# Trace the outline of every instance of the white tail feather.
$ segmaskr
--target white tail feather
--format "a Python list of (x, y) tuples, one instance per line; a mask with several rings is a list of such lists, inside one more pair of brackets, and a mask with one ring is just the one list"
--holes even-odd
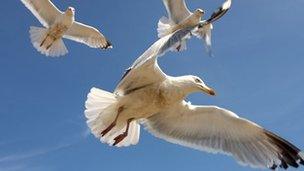
[(46, 37), (49, 29), (45, 28), (31, 26), (30, 29), (29, 34), (30, 32), (30, 38), (33, 45), (39, 52), (47, 56), (56, 57), (58, 57), (64, 55), (68, 53), (68, 51), (65, 45), (62, 40), (63, 39), (59, 39), (54, 42), (48, 42), (46, 43), (51, 43), (51, 45), (47, 50), (47, 47), (45, 46), (41, 46), (41, 44)]
[[(96, 88), (92, 88), (88, 96), (85, 107), (86, 107), (85, 114), (87, 119), (87, 123), (93, 135), (97, 138), (99, 138), (102, 143), (106, 143), (110, 145), (114, 144), (114, 138), (125, 131), (126, 125), (127, 122), (119, 123), (116, 124), (114, 128), (103, 137), (101, 136), (101, 132), (107, 128), (114, 120), (117, 114), (118, 108), (116, 96), (112, 93)], [(116, 145), (116, 147), (120, 147), (125, 146), (134, 145), (138, 142), (139, 136), (139, 124), (135, 121), (130, 123), (128, 135), (125, 139)]]
[(161, 38), (171, 33), (172, 28), (175, 24), (175, 23), (166, 17), (163, 16), (159, 21), (158, 23), (158, 27), (157, 29), (158, 33), (158, 37)]

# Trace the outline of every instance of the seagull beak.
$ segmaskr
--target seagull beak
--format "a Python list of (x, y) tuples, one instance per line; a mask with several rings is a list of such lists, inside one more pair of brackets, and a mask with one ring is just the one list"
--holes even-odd
[(204, 92), (212, 96), (215, 96), (216, 95), (215, 91), (211, 88), (205, 85), (200, 85), (199, 88)]

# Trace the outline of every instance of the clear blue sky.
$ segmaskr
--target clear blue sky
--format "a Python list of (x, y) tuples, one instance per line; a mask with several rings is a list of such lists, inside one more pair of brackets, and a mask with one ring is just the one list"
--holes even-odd
[[(84, 170), (97, 171), (131, 170), (138, 171), (173, 170), (177, 171), (200, 170), (231, 170), (238, 171), (251, 169), (238, 165), (232, 158), (222, 155), (208, 154), (168, 143), (154, 137), (142, 129), (139, 144), (128, 148), (118, 149), (102, 144), (88, 133), (83, 113), (86, 96), (91, 87), (96, 86), (110, 91), (114, 89), (125, 69), (157, 39), (156, 28), (157, 20), (166, 13), (161, 0), (138, 1), (116, 0), (109, 1), (91, 0), (80, 1), (72, 0), (66, 1), (54, 0), (55, 4), (62, 10), (69, 6), (76, 7), (76, 19), (97, 27), (113, 42), (114, 49), (107, 51), (98, 50), (67, 40), (65, 42), (70, 52), (67, 56), (58, 59), (48, 58), (37, 52), (30, 43), (28, 31), (31, 25), (42, 26), (19, 0), (6, 0), (1, 3), (0, 10), (0, 55), (0, 108), (0, 171), (59, 171), (67, 170), (80, 171)], [(304, 44), (304, 18), (304, 0), (249, 0), (234, 0), (231, 11), (221, 20), (215, 24), (213, 35), (214, 58), (207, 56), (199, 39), (193, 39), (189, 42), (187, 51), (180, 53), (169, 53), (159, 60), (160, 64), (166, 73), (176, 76), (190, 74), (198, 75), (217, 91), (217, 97), (212, 97), (201, 94), (191, 95), (188, 99), (195, 104), (212, 104), (227, 108), (241, 116), (247, 118), (284, 137), (304, 150), (304, 114), (304, 75)], [(224, 1), (221, 0), (187, 0), (191, 10), (200, 7), (206, 10), (208, 15)]]

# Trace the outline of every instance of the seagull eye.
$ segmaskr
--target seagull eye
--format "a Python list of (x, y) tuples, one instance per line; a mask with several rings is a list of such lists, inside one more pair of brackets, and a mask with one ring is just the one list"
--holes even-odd
[(199, 78), (195, 78), (195, 82), (198, 83), (202, 83), (202, 82)]

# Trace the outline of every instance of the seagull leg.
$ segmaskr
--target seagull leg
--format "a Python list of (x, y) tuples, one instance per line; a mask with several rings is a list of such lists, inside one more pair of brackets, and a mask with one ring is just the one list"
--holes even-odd
[(46, 47), (46, 51), (47, 50), (54, 44), (52, 43)]
[(43, 40), (40, 45), (40, 47), (42, 47), (46, 40), (49, 35), (47, 35)]
[(104, 137), (108, 132), (112, 130), (113, 127), (115, 127), (117, 120), (120, 114), (123, 110), (124, 109), (123, 106), (122, 106), (118, 108), (118, 111), (114, 121), (104, 130), (101, 132), (101, 136)]
[(135, 118), (131, 118), (127, 120), (127, 124), (125, 132), (121, 134), (114, 138), (115, 142), (114, 141), (113, 146), (117, 145), (119, 143), (128, 136), (128, 132), (130, 124), (134, 119)]
[(51, 44), (50, 44), (46, 47), (47, 51), (53, 44), (57, 39), (55, 36), (50, 35), (50, 36), (53, 40)]

